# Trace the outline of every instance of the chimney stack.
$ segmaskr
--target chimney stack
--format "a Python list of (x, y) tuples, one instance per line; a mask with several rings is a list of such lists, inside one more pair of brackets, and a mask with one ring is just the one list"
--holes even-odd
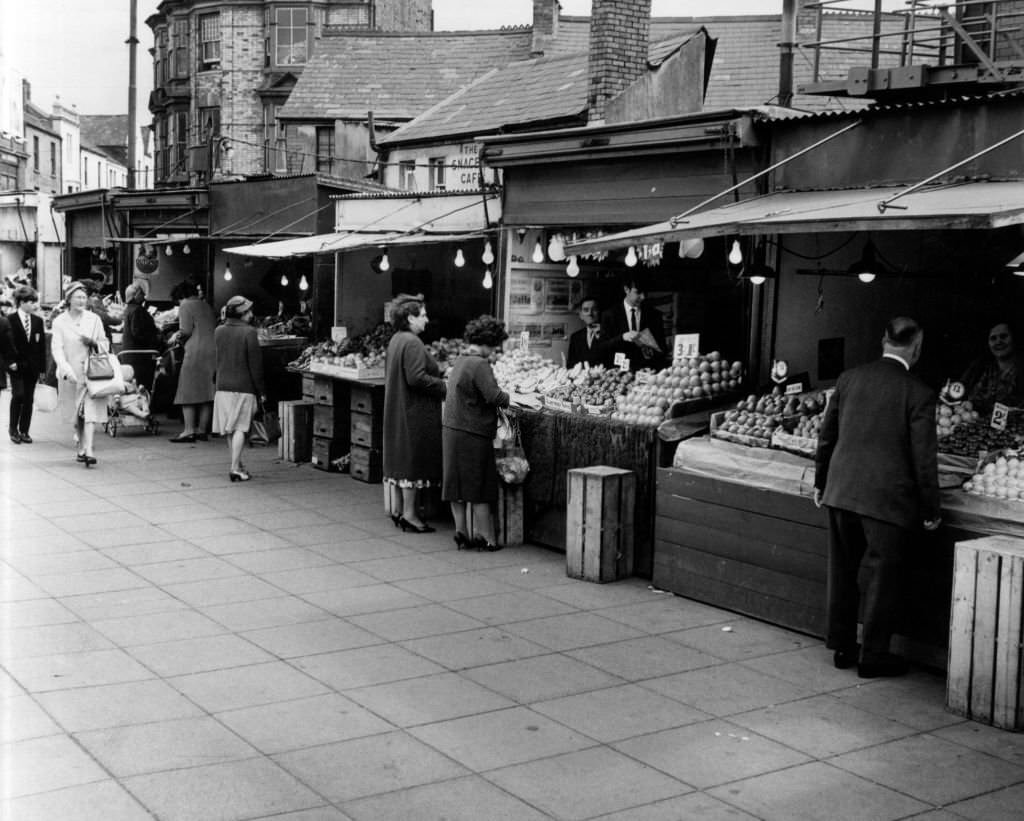
[(591, 123), (604, 122), (606, 104), (644, 74), (647, 68), (652, 0), (593, 0), (590, 30), (590, 43), (588, 73), (588, 119)]
[(533, 0), (532, 37), (532, 43), (531, 52), (533, 56), (542, 56), (552, 42), (558, 36), (558, 24), (561, 8), (558, 0)]
[(26, 79), (22, 79), (22, 97), (24, 102), (28, 102), (31, 101), (31, 85), (30, 81)]

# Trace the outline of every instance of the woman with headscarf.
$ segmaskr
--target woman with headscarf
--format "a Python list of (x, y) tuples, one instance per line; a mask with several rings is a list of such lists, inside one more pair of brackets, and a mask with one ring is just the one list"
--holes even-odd
[[(499, 389), (488, 357), (508, 337), (503, 324), (492, 316), (484, 315), (466, 325), (463, 338), (470, 346), (468, 352), (456, 359), (448, 378), (448, 391), (443, 414), (442, 442), (443, 452), (443, 475), (442, 498), (450, 503), (455, 525), (454, 539), (459, 550), (469, 547), (491, 551), (498, 549), (491, 506), (498, 501), (498, 476), (493, 444), (497, 428), (497, 408), (509, 407), (509, 394)], [(471, 503), (476, 534), (473, 540), (468, 539), (467, 507)]]
[(227, 438), (230, 451), (229, 478), (231, 482), (251, 480), (251, 476), (241, 464), (241, 455), (258, 401), (266, 401), (262, 354), (256, 329), (252, 325), (252, 301), (240, 295), (230, 297), (224, 308), (225, 322), (215, 329), (216, 375), (216, 389), (213, 406), (213, 431)]
[(428, 324), (427, 310), (422, 300), (409, 297), (398, 301), (391, 315), (396, 331), (389, 343), (386, 359), (383, 429), (383, 481), (400, 489), (402, 504), (400, 512), (392, 512), (393, 522), (404, 531), (427, 533), (435, 530), (422, 521), (417, 511), (417, 496), (420, 489), (439, 485), (441, 477), (441, 403), (445, 396), (445, 385), (438, 366), (419, 338)]
[(95, 425), (107, 421), (107, 398), (92, 398), (87, 395), (85, 370), (88, 355), (95, 351), (106, 353), (110, 348), (101, 318), (87, 309), (89, 299), (86, 286), (80, 280), (69, 283), (64, 294), (67, 310), (54, 319), (52, 325), (51, 350), (56, 367), (59, 404), (62, 420), (74, 424), (77, 449), (77, 461), (88, 467), (97, 463), (94, 453)]
[(192, 443), (196, 441), (206, 441), (211, 419), (212, 405), (214, 398), (214, 370), (216, 358), (214, 335), (217, 319), (212, 307), (201, 297), (199, 285), (191, 280), (185, 280), (175, 289), (179, 299), (179, 329), (171, 340), (184, 343), (184, 354), (174, 403), (181, 406), (184, 426), (182, 432), (169, 441), (176, 443)]

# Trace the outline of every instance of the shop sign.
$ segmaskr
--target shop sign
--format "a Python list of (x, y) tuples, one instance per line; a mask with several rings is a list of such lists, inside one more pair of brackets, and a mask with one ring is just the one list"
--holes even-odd
[(700, 333), (675, 334), (673, 349), (673, 363), (679, 363), (685, 360), (699, 355), (699, 351)]
[(1008, 420), (1010, 409), (1007, 405), (998, 402), (994, 404), (990, 425), (994, 429), (1001, 431), (1005, 430)]

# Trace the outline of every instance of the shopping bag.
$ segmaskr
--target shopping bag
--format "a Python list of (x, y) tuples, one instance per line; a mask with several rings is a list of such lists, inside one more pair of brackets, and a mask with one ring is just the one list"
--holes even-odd
[(48, 413), (56, 411), (58, 407), (58, 396), (56, 387), (42, 383), (38, 383), (35, 387), (33, 405), (35, 409), (41, 412)]
[(249, 437), (250, 445), (268, 446), (278, 440), (281, 435), (280, 423), (277, 414), (262, 407), (262, 404), (250, 424)]
[[(120, 364), (115, 354), (102, 354), (107, 360), (110, 376), (92, 377), (87, 372), (86, 391), (90, 398), (100, 398), (120, 395), (125, 392), (125, 382)], [(93, 356), (99, 356), (94, 354), (90, 356), (90, 361)]]
[(515, 429), (512, 420), (503, 408), (497, 408), (497, 425), (495, 437), (495, 447), (500, 447), (499, 443), (514, 440), (515, 438)]
[(511, 485), (517, 485), (524, 482), (529, 471), (529, 464), (522, 446), (520, 432), (515, 420), (499, 408), (498, 415), (499, 423), (499, 435), (495, 438), (496, 456), (496, 466), (499, 476), (504, 483)]
[(86, 364), (85, 373), (87, 380), (94, 381), (99, 381), (113, 379), (119, 370), (119, 365), (116, 358), (111, 354), (97, 351), (89, 354)]

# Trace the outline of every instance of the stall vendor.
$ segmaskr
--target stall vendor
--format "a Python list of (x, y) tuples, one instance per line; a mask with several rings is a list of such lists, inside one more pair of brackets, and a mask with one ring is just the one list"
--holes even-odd
[(1015, 351), (1015, 336), (1010, 322), (1000, 320), (990, 326), (987, 337), (988, 353), (973, 362), (961, 378), (966, 390), (966, 396), (982, 414), (989, 413), (996, 402), (1015, 407), (1024, 405), (1024, 358)]
[(600, 334), (600, 313), (597, 300), (589, 295), (581, 300), (578, 311), (579, 317), (584, 324), (583, 328), (570, 335), (567, 354), (566, 367), (571, 368), (580, 362), (592, 365), (605, 364), (605, 357), (599, 346)]
[(600, 348), (605, 360), (615, 364), (615, 355), (621, 353), (629, 360), (629, 367), (633, 372), (642, 368), (660, 369), (665, 363), (667, 347), (664, 332), (664, 322), (661, 311), (646, 303), (646, 285), (635, 276), (628, 276), (622, 281), (623, 301), (605, 312), (602, 317), (600, 332)]

